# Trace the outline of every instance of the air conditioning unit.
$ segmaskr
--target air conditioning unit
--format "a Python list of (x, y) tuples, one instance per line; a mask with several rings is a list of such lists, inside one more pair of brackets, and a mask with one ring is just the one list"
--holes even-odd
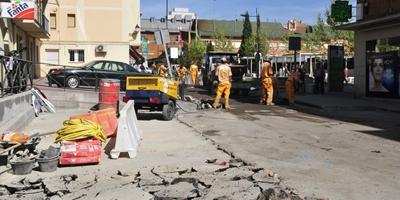
[(95, 52), (98, 53), (102, 53), (107, 52), (107, 49), (105, 45), (98, 45), (97, 47), (96, 45)]

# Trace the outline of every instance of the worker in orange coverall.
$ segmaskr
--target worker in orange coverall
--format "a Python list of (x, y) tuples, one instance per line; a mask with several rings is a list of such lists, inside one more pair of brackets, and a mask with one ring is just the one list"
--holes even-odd
[(225, 109), (230, 109), (229, 98), (230, 94), (231, 84), (232, 72), (230, 67), (227, 63), (227, 61), (226, 57), (221, 58), (222, 64), (217, 67), (216, 71), (216, 75), (218, 79), (218, 87), (216, 97), (214, 102), (213, 105), (214, 108), (218, 108), (220, 106), (220, 102), (222, 95), (224, 95), (225, 105)]
[(298, 72), (294, 72), (290, 74), (289, 74), (288, 78), (285, 83), (285, 87), (288, 101), (289, 101), (289, 104), (293, 104), (295, 100), (295, 82), (299, 80), (299, 76)]
[(263, 87), (263, 96), (260, 102), (262, 104), (270, 105), (274, 105), (272, 101), (273, 101), (273, 82), (272, 80), (273, 72), (271, 64), (269, 61), (267, 61), (262, 64), (261, 79), (261, 83)]
[(190, 67), (189, 71), (190, 71), (192, 80), (192, 84), (193, 88), (195, 86), (198, 73), (198, 66), (196, 64), (192, 64)]
[(168, 69), (169, 68), (165, 67), (166, 66), (162, 64), (161, 66), (160, 64), (159, 71), (159, 76), (165, 77)]

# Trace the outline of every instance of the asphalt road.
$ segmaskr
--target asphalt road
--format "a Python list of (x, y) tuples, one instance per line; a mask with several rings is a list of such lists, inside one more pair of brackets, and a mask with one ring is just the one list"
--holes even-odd
[[(399, 139), (400, 115), (396, 113), (377, 111), (326, 111), (297, 106), (291, 107), (287, 105), (266, 106), (257, 104), (259, 98), (257, 94), (251, 94), (244, 97), (233, 97), (231, 103), (233, 109), (229, 111), (219, 110), (209, 110), (197, 113), (188, 113), (180, 114), (179, 119), (212, 140), (226, 150), (248, 162), (254, 163), (258, 166), (268, 168), (276, 172), (284, 178), (284, 183), (301, 191), (308, 195), (314, 194), (319, 197), (326, 197), (330, 199), (397, 199), (400, 195), (400, 159), (399, 155), (400, 151)], [(213, 99), (205, 91), (198, 89), (189, 89), (188, 94), (201, 99)]]

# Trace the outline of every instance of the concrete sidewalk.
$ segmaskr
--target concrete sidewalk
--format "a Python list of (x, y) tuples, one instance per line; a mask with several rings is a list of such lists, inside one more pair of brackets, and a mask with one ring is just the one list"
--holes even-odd
[(355, 98), (352, 93), (340, 92), (336, 93), (332, 92), (328, 92), (323, 95), (311, 94), (296, 95), (295, 105), (296, 104), (303, 106), (307, 106), (319, 109), (337, 111), (343, 110), (352, 111), (361, 111), (365, 110), (372, 111), (387, 111), (391, 112), (400, 113), (400, 100), (396, 99), (370, 98), (366, 97), (362, 98)]

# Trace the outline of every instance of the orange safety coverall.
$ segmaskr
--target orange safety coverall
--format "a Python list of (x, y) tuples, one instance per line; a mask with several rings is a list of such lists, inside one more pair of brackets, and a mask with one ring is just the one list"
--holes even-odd
[(229, 99), (231, 86), (231, 80), (232, 74), (230, 66), (226, 64), (222, 64), (218, 66), (216, 70), (216, 75), (218, 78), (219, 83), (215, 100), (213, 104), (213, 107), (216, 108), (220, 106), (220, 102), (222, 95), (224, 95), (225, 105), (225, 109), (230, 109)]
[(297, 73), (293, 73), (292, 75), (291, 73), (285, 83), (285, 87), (288, 100), (290, 104), (294, 103), (295, 97), (295, 81), (298, 81), (299, 79), (299, 75)]
[(272, 100), (273, 102), (273, 82), (272, 80), (273, 72), (271, 64), (268, 62), (264, 62), (263, 65), (261, 73), (261, 81), (263, 88), (263, 96), (261, 100), (261, 103), (266, 103), (266, 105), (273, 105)]
[(190, 71), (192, 80), (192, 85), (195, 86), (198, 72), (198, 66), (194, 64), (193, 63), (190, 67)]
[(178, 67), (177, 72), (178, 77), (180, 80), (184, 79), (185, 76), (187, 72), (187, 68), (185, 67), (181, 67), (183, 68)]

